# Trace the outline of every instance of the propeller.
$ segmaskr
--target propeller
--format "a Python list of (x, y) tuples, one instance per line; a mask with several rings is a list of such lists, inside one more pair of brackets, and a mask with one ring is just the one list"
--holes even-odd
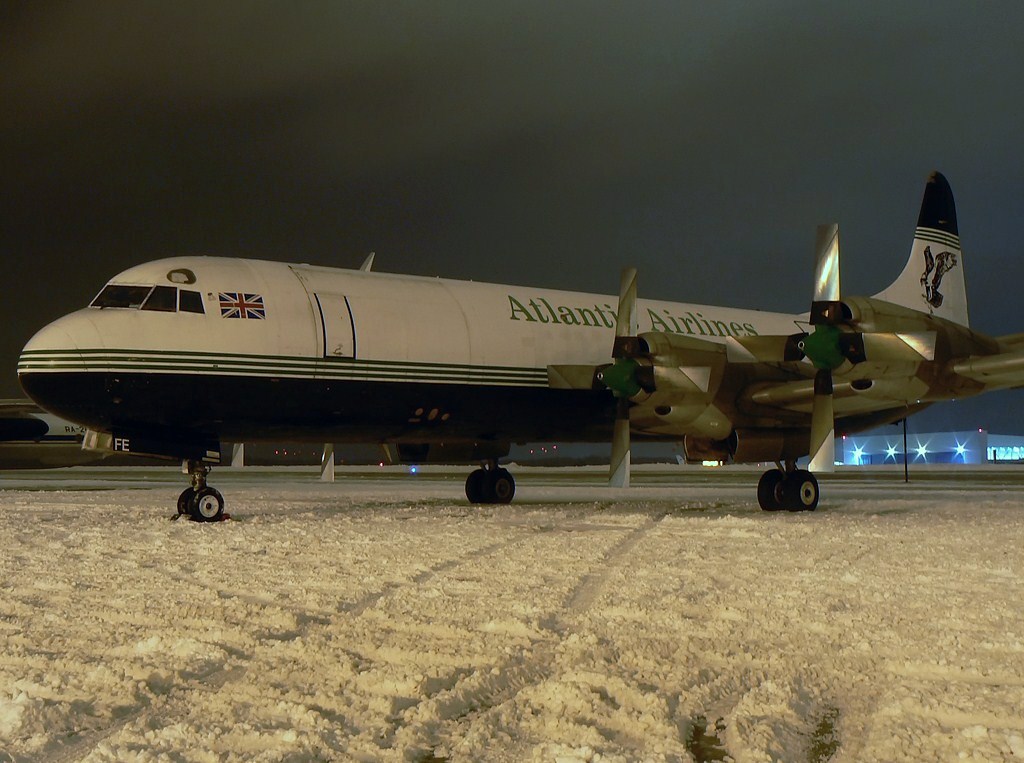
[(861, 362), (864, 358), (862, 334), (841, 332), (840, 327), (852, 317), (840, 299), (840, 264), (838, 226), (834, 224), (818, 225), (815, 249), (816, 255), (814, 289), (809, 320), (815, 330), (796, 342), (797, 346), (816, 368), (810, 432), (810, 470), (816, 472), (833, 472), (835, 458), (833, 388), (832, 372), (849, 363)]
[(616, 334), (612, 351), (613, 363), (597, 373), (598, 380), (612, 391), (618, 401), (613, 431), (609, 483), (612, 487), (628, 487), (630, 479), (630, 398), (640, 393), (643, 387), (638, 379), (640, 365), (635, 358), (643, 354), (642, 340), (637, 336), (638, 330), (636, 305), (637, 297), (637, 269), (631, 267), (623, 269), (620, 280), (619, 298), (616, 315)]
[(815, 278), (809, 321), (813, 328), (812, 332), (789, 335), (730, 337), (727, 341), (728, 359), (735, 363), (767, 363), (809, 361), (815, 369), (810, 438), (810, 471), (827, 472), (834, 468), (834, 436), (833, 373), (849, 371), (855, 365), (866, 361), (900, 363), (933, 360), (937, 336), (935, 331), (905, 332), (858, 331), (858, 320), (850, 306), (841, 300), (838, 225), (830, 224), (818, 226), (815, 247)]

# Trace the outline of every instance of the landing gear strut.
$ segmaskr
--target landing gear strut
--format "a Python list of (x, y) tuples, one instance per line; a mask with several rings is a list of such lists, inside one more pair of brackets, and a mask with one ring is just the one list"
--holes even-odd
[(490, 504), (507, 504), (511, 502), (515, 493), (515, 482), (510, 472), (506, 469), (499, 467), (496, 460), (487, 460), (483, 467), (474, 471), (468, 476), (465, 487), (467, 498), (471, 503)]
[(784, 509), (790, 511), (812, 511), (816, 509), (819, 498), (819, 488), (817, 480), (811, 472), (796, 468), (795, 462), (787, 461), (784, 470), (782, 466), (764, 473), (759, 481), (757, 490), (758, 502), (764, 511), (776, 511)]
[(177, 503), (178, 514), (174, 519), (187, 514), (192, 521), (209, 522), (220, 521), (225, 518), (223, 496), (215, 489), (207, 485), (206, 479), (211, 469), (207, 464), (196, 460), (188, 460), (184, 465), (187, 472), (190, 476), (191, 486), (187, 488), (179, 495)]

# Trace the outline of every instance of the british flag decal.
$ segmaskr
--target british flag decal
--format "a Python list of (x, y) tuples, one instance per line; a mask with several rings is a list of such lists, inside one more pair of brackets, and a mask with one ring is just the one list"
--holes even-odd
[(265, 319), (266, 313), (263, 296), (258, 294), (236, 293), (219, 293), (219, 300), (222, 318)]

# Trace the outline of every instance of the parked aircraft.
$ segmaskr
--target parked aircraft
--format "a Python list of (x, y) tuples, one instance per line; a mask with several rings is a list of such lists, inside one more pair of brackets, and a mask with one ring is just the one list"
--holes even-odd
[(12, 400), (0, 400), (0, 469), (34, 469), (64, 467), (98, 462), (105, 454), (83, 450), (82, 443), (86, 428), (45, 412), (31, 400), (16, 399)]
[[(612, 483), (627, 485), (630, 438), (681, 441), (688, 461), (775, 462), (758, 483), (758, 501), (765, 510), (816, 508), (820, 494), (814, 472), (832, 469), (835, 431), (854, 432), (901, 419), (935, 402), (1021, 384), (1024, 379), (1024, 334), (992, 338), (969, 328), (964, 269), (952, 192), (941, 173), (929, 177), (909, 258), (899, 278), (875, 297), (847, 297), (840, 292), (838, 228), (821, 226), (809, 313), (791, 314), (637, 299), (635, 270), (624, 271), (618, 296), (390, 274), (276, 262), (210, 257), (180, 257), (145, 263), (116, 275), (88, 306), (41, 329), (24, 348), (18, 370), (25, 392), (47, 409), (90, 428), (87, 447), (180, 458), (192, 481), (178, 499), (178, 511), (204, 521), (222, 517), (224, 498), (206, 482), (210, 464), (218, 459), (220, 441), (374, 442), (393, 445), (405, 459), (479, 462), (465, 483), (470, 502), (511, 502), (515, 479), (499, 462), (513, 441), (612, 441)], [(810, 454), (809, 469), (798, 468), (797, 459)]]

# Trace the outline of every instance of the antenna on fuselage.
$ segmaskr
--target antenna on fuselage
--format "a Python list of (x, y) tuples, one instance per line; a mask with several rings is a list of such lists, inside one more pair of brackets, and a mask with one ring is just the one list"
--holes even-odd
[(362, 271), (367, 272), (371, 271), (375, 255), (375, 252), (371, 252), (366, 258), (363, 262), (359, 269)]

